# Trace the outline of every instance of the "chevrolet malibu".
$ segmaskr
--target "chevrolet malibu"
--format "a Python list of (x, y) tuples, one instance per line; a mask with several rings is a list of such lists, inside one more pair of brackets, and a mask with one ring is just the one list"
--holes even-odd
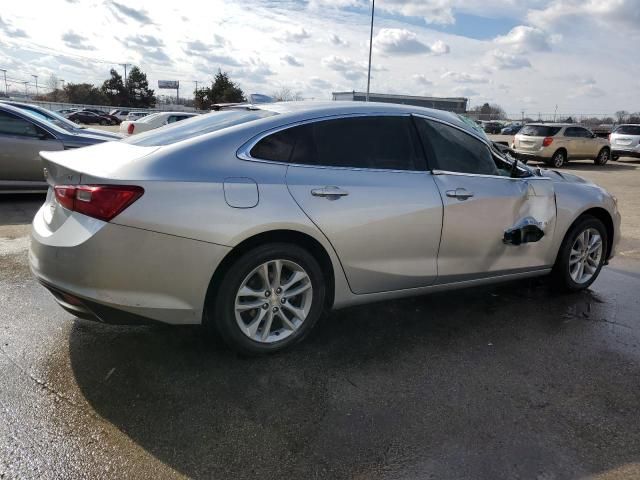
[(33, 220), (30, 260), (32, 271), (65, 309), (80, 317), (115, 323), (162, 322), (173, 324), (202, 324), (217, 331), (235, 349), (250, 354), (276, 352), (303, 339), (328, 309), (437, 291), (536, 276), (547, 276), (557, 289), (572, 291), (588, 288), (614, 253), (619, 237), (620, 218), (615, 198), (598, 186), (573, 175), (529, 167), (494, 150), (487, 139), (456, 114), (408, 106), (368, 103), (318, 103), (294, 102), (207, 114), (124, 140), (72, 151), (41, 153), (50, 187), (46, 201)]

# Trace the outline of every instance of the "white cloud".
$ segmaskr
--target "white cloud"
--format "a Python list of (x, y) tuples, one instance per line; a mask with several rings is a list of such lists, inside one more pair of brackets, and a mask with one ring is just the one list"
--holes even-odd
[(549, 35), (539, 28), (524, 25), (520, 25), (515, 27), (507, 34), (503, 36), (498, 36), (494, 41), (501, 46), (509, 47), (514, 53), (522, 53), (546, 51), (551, 51)]
[(443, 79), (447, 79), (457, 83), (464, 83), (477, 84), (488, 83), (488, 78), (482, 76), (477, 74), (462, 72), (447, 71), (440, 77)]
[(550, 2), (541, 9), (532, 9), (528, 14), (528, 20), (533, 24), (545, 29), (569, 24), (578, 25), (586, 22), (598, 24), (611, 29), (617, 29), (622, 28), (640, 32), (640, 6), (637, 0), (555, 0)]
[(366, 76), (366, 67), (359, 63), (349, 58), (333, 55), (321, 59), (322, 66), (335, 71), (342, 75), (345, 78), (349, 80), (356, 80)]
[(280, 34), (279, 38), (281, 41), (293, 43), (298, 43), (310, 38), (311, 35), (302, 27), (286, 30)]
[(433, 82), (427, 78), (424, 74), (416, 74), (412, 75), (412, 78), (417, 84), (425, 86), (429, 86), (433, 85)]
[(485, 63), (488, 67), (499, 70), (514, 70), (531, 67), (531, 64), (527, 57), (523, 55), (507, 53), (501, 50), (494, 50), (489, 52)]
[(442, 55), (450, 52), (450, 47), (441, 40), (436, 41), (433, 45), (428, 45), (419, 40), (415, 33), (406, 29), (388, 28), (383, 28), (378, 32), (374, 38), (374, 48), (379, 52), (385, 55), (410, 55), (421, 54)]
[(298, 67), (302, 67), (305, 65), (293, 56), (291, 55), (286, 55), (281, 58), (281, 59), (283, 63), (290, 66)]
[(477, 91), (469, 87), (465, 87), (459, 86), (461, 87), (454, 87), (453, 92), (458, 96), (469, 97), (478, 96), (479, 94)]
[(335, 34), (330, 34), (329, 39), (330, 43), (337, 46), (348, 47), (350, 43), (339, 36)]

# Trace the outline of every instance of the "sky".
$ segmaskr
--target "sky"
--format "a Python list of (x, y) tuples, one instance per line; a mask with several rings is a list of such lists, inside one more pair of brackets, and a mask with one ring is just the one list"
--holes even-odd
[[(176, 1), (144, 0), (25, 0), (4, 2), (0, 14), (0, 69), (6, 69), (9, 82), (30, 81), (32, 91), (35, 74), (42, 89), (52, 74), (68, 82), (88, 82), (101, 85), (113, 67), (123, 74), (123, 63), (138, 65), (148, 76), (153, 89), (159, 80), (180, 80), (181, 96), (192, 97), (195, 81), (207, 83), (220, 68), (246, 92), (270, 94), (286, 87), (308, 99), (330, 99), (333, 91), (366, 90), (371, 0), (186, 0)], [(573, 114), (611, 114), (617, 110), (640, 111), (640, 0), (376, 0), (371, 87), (371, 92), (470, 98), (471, 107), (487, 102), (499, 104), (510, 114), (564, 113)], [(155, 93), (173, 93), (165, 89)]]

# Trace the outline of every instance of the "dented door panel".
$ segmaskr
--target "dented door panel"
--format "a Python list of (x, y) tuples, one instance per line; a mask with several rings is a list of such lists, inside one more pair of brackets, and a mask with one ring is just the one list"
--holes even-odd
[[(553, 264), (555, 256), (552, 248), (556, 218), (556, 208), (553, 181), (537, 177), (522, 179), (504, 177), (447, 173), (438, 173), (434, 178), (443, 198), (444, 208), (442, 238), (438, 258), (438, 283), (470, 279), (524, 269), (548, 267)], [(515, 245), (504, 241), (506, 232), (521, 225), (525, 222), (536, 224), (543, 233), (540, 239)], [(461, 189), (465, 190), (467, 197), (457, 197), (452, 194)]]

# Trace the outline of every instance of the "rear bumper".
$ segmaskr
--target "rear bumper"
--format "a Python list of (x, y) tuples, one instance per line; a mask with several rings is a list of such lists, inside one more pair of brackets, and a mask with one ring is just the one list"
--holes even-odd
[(515, 150), (515, 154), (518, 159), (526, 162), (529, 161), (540, 161), (545, 162), (549, 160), (550, 160), (550, 158), (534, 153), (530, 153), (525, 151), (521, 151)]
[(211, 278), (218, 265), (230, 249), (219, 245), (99, 221), (75, 213), (55, 232), (50, 232), (44, 222), (41, 208), (34, 219), (29, 257), (32, 272), (52, 293), (61, 306), (75, 315), (85, 318), (96, 318), (109, 323), (144, 323), (149, 320), (173, 324), (201, 324), (206, 293)]
[(621, 157), (625, 157), (640, 158), (640, 150), (630, 150), (612, 149), (612, 155), (620, 156)]

